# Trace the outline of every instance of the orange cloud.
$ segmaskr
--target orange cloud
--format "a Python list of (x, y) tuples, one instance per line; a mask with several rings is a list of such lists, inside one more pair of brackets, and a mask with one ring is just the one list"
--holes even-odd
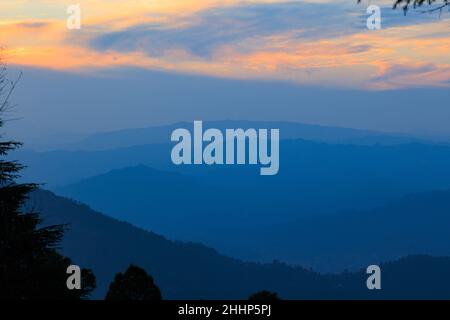
[[(83, 28), (79, 31), (66, 30), (64, 19), (21, 19), (14, 17), (0, 25), (0, 41), (6, 48), (8, 61), (14, 64), (72, 71), (126, 66), (247, 79), (276, 79), (311, 84), (387, 89), (422, 84), (438, 86), (447, 85), (450, 78), (450, 40), (448, 36), (449, 20), (442, 20), (431, 23), (392, 28), (376, 31), (363, 30), (359, 33), (330, 38), (312, 39), (294, 37), (291, 31), (239, 40), (216, 47), (211, 57), (197, 57), (181, 44), (175, 48), (166, 49), (161, 55), (156, 56), (137, 50), (133, 52), (97, 51), (89, 46), (89, 41), (104, 32), (118, 31), (144, 23), (155, 22), (172, 29), (183, 28), (195, 22), (195, 16), (191, 16), (192, 12), (201, 11), (216, 6), (237, 4), (236, 0), (224, 1), (203, 0), (143, 1), (110, 1), (106, 7), (103, 0), (80, 1), (83, 8)], [(48, 6), (62, 1), (39, 1)], [(433, 68), (423, 68), (432, 64)]]
[[(251, 75), (278, 79), (293, 80), (303, 83), (319, 84), (324, 83), (333, 83), (333, 77), (339, 75), (344, 78), (335, 78), (334, 85), (364, 86), (379, 89), (384, 89), (418, 85), (442, 86), (447, 85), (450, 78), (450, 40), (443, 31), (442, 36), (436, 36), (434, 32), (442, 28), (442, 24), (438, 22), (434, 24), (397, 28), (376, 32), (368, 32), (331, 39), (325, 39), (317, 41), (289, 41), (289, 36), (272, 38), (266, 42), (268, 47), (246, 54), (241, 54), (228, 47), (223, 49), (223, 54), (219, 57), (227, 64), (240, 66)], [(397, 65), (407, 66), (413, 71), (402, 75), (396, 75), (387, 72)], [(434, 65), (434, 69), (426, 72), (420, 71), (422, 65)]]
[(0, 24), (1, 44), (8, 47), (18, 47), (31, 46), (43, 43), (56, 46), (61, 44), (65, 37), (65, 31), (66, 33), (65, 25), (57, 21), (35, 20), (33, 21), (17, 22), (6, 24)]
[(156, 61), (139, 52), (126, 54), (126, 55), (114, 52), (98, 52), (81, 47), (74, 47), (66, 46), (62, 47), (44, 46), (36, 46), (34, 47), (15, 49), (6, 49), (5, 52), (9, 59), (9, 63), (26, 66), (69, 71), (75, 72), (82, 71), (86, 71), (92, 68), (111, 68), (125, 66), (133, 67), (156, 68), (170, 68), (169, 64), (164, 64), (159, 61)]

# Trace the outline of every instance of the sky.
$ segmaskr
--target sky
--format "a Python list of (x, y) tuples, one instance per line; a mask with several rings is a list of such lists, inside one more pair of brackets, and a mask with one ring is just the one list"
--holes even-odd
[(450, 47), (449, 34), (450, 20), (447, 15), (441, 16), (411, 12), (405, 18), (401, 10), (392, 11), (390, 1), (379, 1), (382, 8), (382, 30), (370, 30), (366, 28), (367, 4), (349, 0), (327, 1), (264, 1), (170, 0), (162, 1), (126, 0), (80, 0), (81, 16), (81, 30), (68, 30), (66, 26), (68, 1), (54, 0), (2, 0), (0, 6), (0, 25), (1, 41), (10, 63), (61, 70), (75, 70), (97, 68), (113, 68), (126, 65), (154, 70), (163, 70), (244, 79), (276, 79), (308, 84), (384, 89), (410, 86), (426, 79), (428, 85), (447, 86), (450, 79)]
[[(278, 88), (295, 85), (304, 92), (317, 87), (343, 91), (342, 101), (351, 104), (353, 92), (361, 90), (371, 95), (383, 95), (387, 91), (416, 94), (418, 86), (422, 95), (445, 98), (450, 85), (450, 13), (426, 14), (411, 10), (405, 17), (401, 10), (392, 10), (392, 1), (363, 1), (359, 5), (353, 0), (319, 0), (297, 1), (257, 0), (248, 1), (226, 0), (78, 0), (81, 10), (81, 30), (70, 30), (66, 27), (67, 9), (72, 1), (54, 0), (1, 0), (0, 5), (0, 42), (3, 58), (14, 72), (24, 70), (23, 84), (16, 96), (20, 106), (18, 116), (26, 118), (23, 123), (32, 128), (33, 118), (45, 117), (46, 121), (36, 126), (51, 134), (74, 132), (91, 132), (182, 120), (196, 115), (211, 118), (228, 117), (277, 118), (393, 131), (450, 133), (448, 123), (442, 123), (442, 107), (413, 106), (411, 113), (397, 115), (399, 105), (386, 101), (381, 102), (380, 111), (391, 103), (396, 121), (385, 119), (389, 114), (381, 112), (384, 120), (365, 121), (364, 109), (350, 112), (355, 106), (331, 106), (323, 102), (317, 106), (322, 116), (313, 116), (303, 108), (314, 108), (314, 99), (310, 98), (297, 106), (291, 102), (279, 108), (291, 112), (278, 112), (268, 105), (248, 107), (249, 112), (238, 112), (244, 97), (238, 88), (244, 83), (272, 83), (278, 102), (298, 99), (298, 94), (280, 98)], [(80, 129), (76, 123), (55, 114), (71, 114), (76, 118), (88, 117), (80, 111), (88, 107), (92, 114), (101, 114), (107, 108), (94, 92), (80, 92), (84, 106), (61, 102), (57, 97), (68, 96), (88, 80), (93, 88), (121, 87), (121, 95), (135, 101), (127, 116), (130, 120), (119, 125), (117, 117), (96, 126), (93, 118), (92, 125)], [(216, 101), (226, 93), (235, 96), (235, 106), (209, 107), (206, 113), (188, 111), (208, 108), (194, 103), (211, 103), (215, 100), (202, 99), (202, 94), (210, 96), (209, 92), (195, 91), (200, 96), (187, 101), (190, 106), (168, 105), (160, 91), (173, 89), (173, 94), (179, 93), (170, 81), (153, 93), (145, 84), (135, 86), (143, 90), (138, 92), (126, 84), (129, 77), (153, 83), (166, 73), (178, 81), (201, 83), (198, 79), (212, 78), (208, 90), (217, 91)], [(369, 30), (366, 26), (368, 4), (381, 6), (382, 30)], [(428, 110), (430, 123), (412, 121), (410, 126), (401, 123), (401, 118), (425, 115)], [(235, 91), (223, 91), (219, 79), (234, 81)], [(35, 88), (47, 88), (57, 77), (61, 92), (41, 90)], [(117, 96), (109, 105), (113, 115), (119, 107)], [(51, 105), (36, 107), (33, 103), (42, 100)], [(344, 113), (330, 120), (337, 113), (336, 108)], [(40, 91), (51, 96), (42, 97)], [(56, 107), (59, 112), (49, 114)], [(152, 101), (152, 105), (145, 105), (146, 101)], [(113, 98), (118, 92), (110, 92)], [(265, 103), (255, 98), (260, 105)]]

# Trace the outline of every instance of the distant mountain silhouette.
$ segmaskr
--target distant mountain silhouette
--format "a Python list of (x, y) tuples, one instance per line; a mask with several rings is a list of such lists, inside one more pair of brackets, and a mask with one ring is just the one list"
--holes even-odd
[[(347, 269), (357, 269), (362, 265), (373, 260), (382, 261), (398, 258), (405, 255), (420, 253), (450, 255), (450, 243), (447, 236), (450, 225), (450, 191), (418, 193), (410, 195), (375, 209), (362, 211), (342, 211), (335, 213), (309, 212), (301, 217), (305, 209), (311, 210), (314, 201), (320, 201), (319, 196), (302, 203), (303, 196), (314, 197), (314, 193), (305, 190), (303, 195), (292, 186), (291, 192), (286, 192), (287, 187), (276, 184), (275, 186), (265, 185), (266, 190), (259, 189), (257, 184), (247, 192), (243, 186), (225, 187), (209, 185), (203, 180), (196, 179), (191, 176), (159, 171), (141, 166), (111, 171), (107, 174), (94, 177), (60, 190), (61, 193), (89, 204), (99, 211), (149, 230), (153, 230), (176, 239), (199, 241), (212, 246), (231, 256), (261, 261), (270, 261), (274, 259), (311, 266), (318, 270), (331, 271)], [(353, 197), (362, 196), (355, 188)], [(342, 190), (336, 189), (337, 196), (343, 194)], [(323, 197), (327, 202), (335, 199)], [(386, 184), (385, 188), (394, 186)], [(308, 246), (302, 247), (305, 242)]]
[[(245, 129), (252, 128), (279, 128), (282, 134), (282, 139), (302, 139), (320, 142), (350, 144), (385, 144), (389, 145), (394, 144), (408, 143), (425, 141), (422, 139), (407, 135), (398, 133), (386, 133), (374, 131), (337, 127), (316, 125), (293, 122), (281, 121), (241, 121), (226, 120), (222, 121), (204, 121), (204, 128), (217, 128), (223, 130), (230, 128), (241, 128)], [(144, 128), (128, 129), (94, 134), (74, 144), (65, 147), (70, 150), (99, 150), (121, 148), (140, 145), (168, 143), (173, 130), (177, 128), (192, 128), (192, 122), (180, 122), (174, 124)]]
[[(222, 193), (216, 188), (204, 184), (192, 177), (177, 173), (160, 171), (142, 165), (134, 167), (114, 170), (106, 174), (87, 179), (80, 183), (60, 190), (64, 195), (77, 194), (74, 198), (90, 205), (97, 210), (110, 213), (114, 217), (122, 220), (131, 222), (141, 227), (145, 227), (149, 230), (160, 230), (165, 227), (178, 226), (177, 228), (190, 228), (193, 223), (197, 223), (201, 220), (210, 221), (210, 216), (214, 213), (213, 204), (221, 199), (217, 196)], [(227, 211), (221, 210), (222, 219), (228, 219)]]
[(279, 264), (275, 265), (261, 265), (243, 262), (220, 255), (215, 251), (202, 245), (170, 241), (163, 237), (137, 228), (127, 223), (117, 221), (94, 211), (82, 204), (57, 196), (49, 191), (36, 191), (29, 204), (41, 208), (46, 224), (67, 223), (71, 226), (64, 237), (63, 251), (71, 256), (76, 264), (92, 267), (97, 277), (96, 297), (103, 297), (106, 292), (107, 286), (117, 272), (124, 270), (131, 263), (145, 268), (154, 278), (165, 298), (239, 298), (246, 299), (250, 293), (269, 287), (280, 290), (285, 296), (302, 297), (301, 290), (290, 283), (294, 278), (299, 284), (311, 282), (311, 289), (318, 275), (300, 268), (296, 269)]
[(365, 283), (368, 276), (364, 270), (354, 273), (345, 273), (334, 275), (326, 275), (325, 278), (332, 283), (331, 297), (341, 299), (381, 299), (388, 300), (395, 299), (410, 300), (421, 299), (441, 299), (448, 300), (450, 297), (450, 289), (447, 284), (450, 279), (450, 258), (446, 257), (434, 257), (423, 255), (416, 255), (403, 258), (397, 261), (384, 263), (380, 264), (381, 274), (381, 290), (377, 290), (371, 291), (366, 288)]
[[(25, 159), (24, 163), (29, 166), (24, 177), (25, 181), (48, 182), (53, 191), (86, 203), (96, 210), (174, 239), (197, 241), (210, 245), (231, 256), (261, 261), (269, 261), (274, 258), (314, 267), (318, 270), (331, 270), (354, 269), (373, 259), (385, 260), (416, 253), (447, 254), (447, 242), (444, 236), (439, 241), (441, 226), (448, 226), (445, 216), (430, 218), (436, 212), (429, 212), (434, 204), (433, 200), (408, 224), (408, 206), (395, 210), (386, 209), (388, 213), (372, 219), (371, 210), (411, 193), (450, 189), (450, 146), (428, 144), (374, 145), (334, 145), (302, 140), (285, 140), (281, 142), (280, 172), (277, 176), (261, 177), (256, 166), (174, 166), (170, 161), (170, 144), (159, 144), (101, 151), (60, 151), (40, 153), (22, 151), (15, 154), (14, 158)], [(361, 216), (344, 213), (345, 219), (331, 213), (357, 211)], [(372, 236), (375, 229), (367, 226), (378, 224), (381, 232)], [(311, 243), (310, 247), (299, 250), (298, 243)], [(76, 182), (58, 189), (54, 185), (68, 182)], [(412, 200), (412, 209), (419, 208)], [(389, 244), (389, 239), (395, 239), (394, 245)], [(445, 209), (444, 197), (440, 204)]]
[[(143, 164), (158, 170), (171, 171), (191, 176), (208, 185), (238, 190), (246, 199), (249, 192), (257, 193), (259, 199), (268, 199), (260, 196), (269, 194), (279, 201), (266, 206), (266, 211), (271, 212), (283, 203), (283, 211), (289, 211), (289, 215), (293, 218), (319, 212), (369, 208), (380, 205), (409, 193), (450, 188), (450, 147), (437, 145), (410, 144), (390, 146), (373, 146), (333, 145), (302, 140), (281, 141), (280, 170), (278, 176), (260, 177), (257, 166), (174, 166), (170, 159), (171, 144), (139, 146), (115, 150), (76, 152), (59, 151), (39, 153), (27, 151), (16, 152), (13, 157), (18, 159), (28, 166), (24, 173), (23, 181), (35, 181), (45, 183), (47, 188), (60, 191), (56, 187), (75, 183), (87, 178), (106, 173), (114, 169), (119, 169)], [(285, 216), (285, 212), (279, 212), (278, 216)], [(69, 194), (76, 198), (78, 194)]]
[(396, 259), (402, 256), (421, 253), (436, 255), (450, 255), (450, 239), (448, 233), (450, 229), (450, 191), (431, 192), (412, 194), (375, 209), (363, 211), (351, 211), (305, 218), (278, 225), (230, 228), (225, 231), (219, 229), (206, 231), (203, 236), (198, 234), (197, 241), (202, 241), (230, 255), (248, 259), (251, 253), (254, 260), (265, 261), (275, 259), (311, 267), (318, 271), (355, 270), (372, 261), (384, 261)]
[(108, 284), (112, 281), (115, 273), (125, 269), (131, 263), (142, 267), (154, 277), (155, 282), (161, 289), (163, 297), (167, 299), (214, 299), (225, 298), (246, 299), (250, 294), (263, 290), (275, 291), (282, 299), (337, 299), (348, 298), (371, 299), (390, 298), (394, 299), (413, 298), (435, 298), (446, 299), (450, 298), (450, 258), (435, 258), (427, 256), (412, 256), (399, 261), (381, 265), (382, 275), (382, 290), (377, 292), (366, 289), (366, 275), (364, 271), (334, 275), (322, 275), (297, 267), (290, 267), (281, 263), (263, 264), (247, 263), (220, 255), (215, 251), (202, 245), (170, 241), (160, 236), (107, 217), (90, 209), (85, 205), (57, 196), (50, 192), (39, 190), (34, 193), (28, 205), (37, 206), (42, 209), (46, 224), (66, 223), (71, 226), (64, 238), (62, 251), (72, 257), (75, 263), (93, 269), (97, 277), (98, 289), (95, 293), (95, 297), (103, 297)]

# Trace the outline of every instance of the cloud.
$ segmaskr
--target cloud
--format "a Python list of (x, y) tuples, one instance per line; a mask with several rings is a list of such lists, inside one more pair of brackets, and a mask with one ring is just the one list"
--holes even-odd
[(388, 80), (399, 77), (418, 75), (421, 75), (435, 71), (439, 68), (432, 64), (426, 64), (424, 65), (415, 66), (405, 65), (394, 65), (390, 66), (385, 70), (383, 71), (382, 75), (377, 76), (371, 79), (373, 81), (377, 81)]
[[(93, 72), (100, 68), (118, 68), (124, 66), (183, 73), (201, 74), (225, 78), (282, 80), (304, 84), (382, 89), (415, 85), (418, 81), (408, 79), (420, 73), (423, 82), (440, 87), (449, 76), (450, 63), (448, 56), (450, 45), (448, 38), (449, 19), (439, 19), (435, 16), (410, 14), (405, 18), (401, 10), (393, 11), (387, 7), (382, 8), (382, 30), (371, 31), (366, 28), (366, 6), (347, 1), (298, 1), (282, 2), (274, 0), (257, 0), (249, 2), (204, 0), (175, 0), (162, 7), (154, 7), (157, 2), (136, 1), (136, 6), (127, 11), (121, 0), (114, 1), (118, 8), (101, 8), (102, 0), (81, 3), (84, 11), (81, 30), (69, 31), (65, 28), (65, 20), (33, 19), (0, 24), (0, 32), (12, 56), (11, 63), (62, 70), (76, 71), (89, 69)], [(436, 70), (421, 70), (420, 66), (433, 65)], [(404, 70), (400, 66), (416, 68), (415, 72)]]
[[(120, 31), (103, 34), (93, 39), (91, 43), (92, 47), (98, 50), (114, 50), (125, 52), (140, 50), (156, 56), (164, 55), (166, 50), (183, 49), (194, 55), (208, 59), (218, 47), (242, 42), (287, 32), (296, 40), (307, 39), (317, 39), (338, 36), (358, 31), (351, 17), (352, 14), (348, 6), (341, 3), (327, 4), (300, 2), (282, 3), (244, 4), (228, 7), (218, 7), (202, 11), (188, 17), (186, 23), (180, 27), (172, 27), (165, 24), (152, 23), (135, 26)], [(250, 46), (240, 46), (240, 50), (257, 50)]]
[(37, 21), (35, 22), (29, 22), (17, 23), (16, 25), (19, 27), (30, 29), (40, 29), (48, 26), (51, 24), (48, 22), (41, 21)]
[(434, 64), (401, 65), (394, 64), (387, 67), (386, 69), (382, 71), (380, 75), (374, 77), (370, 80), (374, 85), (380, 88), (398, 87), (405, 86), (424, 87), (432, 85), (437, 86), (448, 87), (448, 81), (450, 78), (450, 66), (440, 67)]
[(66, 31), (63, 24), (59, 21), (47, 20), (33, 20), (29, 21), (0, 24), (1, 45), (9, 49), (16, 48), (22, 48), (39, 44), (53, 45), (57, 46), (63, 41), (65, 36), (64, 33)]
[[(241, 50), (251, 51), (258, 49), (256, 41), (260, 38), (289, 32), (292, 40), (300, 41), (304, 40), (333, 38), (367, 31), (365, 6), (342, 2), (328, 3), (315, 2), (313, 3), (296, 1), (280, 3), (246, 3), (229, 6), (209, 8), (184, 17), (184, 21), (177, 26), (173, 26), (164, 22), (139, 24), (119, 31), (109, 32), (96, 36), (89, 44), (96, 50), (113, 50), (124, 52), (143, 51), (153, 56), (163, 56), (166, 51), (183, 50), (202, 58), (211, 58), (217, 48), (233, 44)], [(384, 29), (413, 25), (436, 22), (437, 16), (420, 14), (413, 11), (405, 18), (401, 10), (393, 10), (385, 5), (382, 9), (382, 25)]]

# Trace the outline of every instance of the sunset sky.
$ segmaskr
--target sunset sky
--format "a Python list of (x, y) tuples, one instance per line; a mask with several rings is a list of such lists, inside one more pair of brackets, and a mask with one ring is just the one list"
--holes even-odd
[(383, 89), (413, 86), (419, 83), (434, 86), (448, 86), (450, 78), (450, 15), (445, 12), (442, 16), (410, 12), (405, 18), (401, 10), (391, 11), (391, 1), (370, 2), (382, 6), (382, 30), (367, 30), (366, 25), (366, 10), (368, 3), (357, 4), (351, 0), (329, 1), (260, 1), (172, 0), (168, 1), (144, 0), (79, 0), (82, 17), (82, 30), (67, 30), (66, 25), (68, 1), (56, 0), (2, 0), (0, 4), (0, 38), (10, 64), (79, 72), (86, 69), (130, 66), (154, 70), (161, 70), (244, 79), (277, 79), (306, 84)]
[[(77, 0), (81, 8), (81, 30), (69, 30), (66, 26), (70, 1), (56, 0), (0, 0), (0, 45), (3, 49), (2, 55), (13, 75), (22, 70), (24, 75), (13, 99), (19, 106), (14, 116), (22, 120), (10, 124), (10, 132), (23, 139), (46, 141), (50, 136), (61, 137), (134, 127), (197, 119), (289, 120), (310, 123), (388, 131), (450, 135), (450, 110), (441, 102), (450, 100), (450, 12), (427, 14), (411, 10), (405, 17), (401, 9), (392, 10), (392, 2), (388, 1), (324, 0), (295, 1), (259, 0), (249, 1), (221, 0)], [(369, 30), (366, 26), (368, 4), (376, 4), (382, 7), (382, 30)]]

